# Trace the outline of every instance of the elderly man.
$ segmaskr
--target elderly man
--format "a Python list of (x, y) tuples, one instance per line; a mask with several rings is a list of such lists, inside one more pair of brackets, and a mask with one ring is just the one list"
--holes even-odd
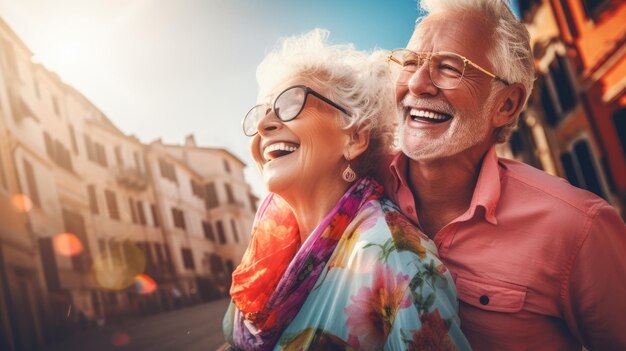
[(626, 349), (626, 227), (616, 211), (603, 200), (588, 192), (571, 186), (561, 179), (515, 161), (497, 158), (494, 144), (505, 142), (515, 126), (533, 86), (534, 70), (528, 32), (515, 18), (503, 0), (421, 0), (422, 6), (428, 15), (420, 21), (406, 49), (393, 50), (389, 62), (399, 70), (396, 86), (400, 125), (399, 134), (402, 151), (391, 161), (384, 177), (388, 194), (425, 234), (434, 239), (442, 259), (454, 276), (460, 301), (461, 326), (473, 347), (480, 350), (580, 350), (583, 346), (593, 350)]

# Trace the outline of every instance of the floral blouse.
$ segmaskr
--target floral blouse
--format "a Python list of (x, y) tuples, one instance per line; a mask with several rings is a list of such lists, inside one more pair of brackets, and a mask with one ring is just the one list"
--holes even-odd
[[(388, 199), (380, 197), (364, 202), (346, 227), (315, 282), (295, 316), (278, 337), (273, 350), (457, 350), (471, 349), (460, 329), (456, 291), (450, 274), (439, 260), (435, 244), (411, 224)], [(232, 302), (224, 320), (224, 329), (227, 340), (233, 345), (233, 325), (237, 325), (237, 307)]]

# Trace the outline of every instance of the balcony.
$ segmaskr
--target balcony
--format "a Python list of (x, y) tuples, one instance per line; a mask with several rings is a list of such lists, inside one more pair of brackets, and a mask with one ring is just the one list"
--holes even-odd
[(147, 175), (135, 168), (127, 167), (119, 167), (115, 169), (115, 176), (118, 184), (129, 189), (141, 191), (145, 190), (148, 186)]

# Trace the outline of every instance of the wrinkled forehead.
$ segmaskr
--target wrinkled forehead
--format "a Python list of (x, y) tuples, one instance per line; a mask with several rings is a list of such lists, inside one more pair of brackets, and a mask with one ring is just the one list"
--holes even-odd
[(420, 52), (443, 51), (454, 52), (472, 59), (479, 59), (485, 56), (491, 47), (493, 32), (493, 26), (488, 23), (484, 16), (477, 12), (471, 11), (462, 12), (458, 11), (456, 12), (441, 12), (433, 14), (427, 16), (418, 23), (412, 36), (407, 44), (407, 48), (416, 51)]

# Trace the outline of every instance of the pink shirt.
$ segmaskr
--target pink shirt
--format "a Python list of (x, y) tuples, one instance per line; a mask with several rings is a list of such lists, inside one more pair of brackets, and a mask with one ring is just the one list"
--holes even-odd
[[(485, 156), (469, 209), (463, 214), (441, 229), (434, 238), (441, 259), (452, 273), (458, 292), (462, 331), (476, 350), (581, 350), (581, 344), (591, 350), (626, 350), (626, 226), (614, 208), (592, 193), (573, 187), (566, 182), (522, 163), (497, 157), (493, 147)], [(407, 157), (401, 153), (392, 160), (385, 182), (388, 195), (415, 224), (419, 225), (413, 197), (407, 183)]]

